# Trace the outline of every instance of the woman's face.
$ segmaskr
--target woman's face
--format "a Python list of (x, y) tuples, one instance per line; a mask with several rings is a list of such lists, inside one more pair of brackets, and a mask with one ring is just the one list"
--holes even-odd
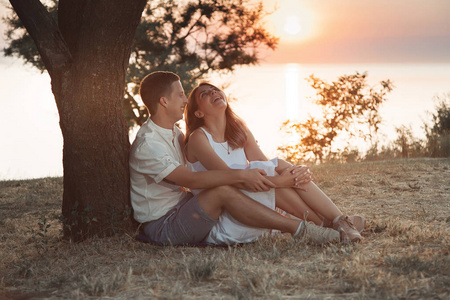
[(214, 86), (210, 85), (201, 85), (196, 92), (196, 99), (198, 106), (198, 110), (196, 111), (203, 113), (204, 115), (213, 114), (218, 111), (225, 110), (227, 106), (227, 102), (226, 97), (223, 91)]

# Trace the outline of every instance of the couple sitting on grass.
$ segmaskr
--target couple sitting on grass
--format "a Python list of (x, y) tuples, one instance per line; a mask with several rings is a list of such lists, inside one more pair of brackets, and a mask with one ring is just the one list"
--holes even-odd
[[(131, 188), (131, 198), (135, 219), (141, 224), (147, 241), (163, 245), (197, 245), (201, 244), (228, 245), (250, 242), (274, 230), (289, 233), (295, 238), (318, 244), (337, 242), (360, 241), (365, 221), (363, 217), (344, 215), (329, 198), (311, 180), (311, 173), (306, 166), (294, 166), (281, 159), (267, 160), (249, 129), (231, 110), (223, 91), (208, 83), (202, 83), (192, 91), (187, 100), (179, 76), (170, 72), (153, 72), (144, 78), (140, 86), (140, 95), (150, 114), (150, 118), (141, 127), (132, 146), (130, 156)], [(175, 124), (184, 114), (187, 127), (186, 138)], [(276, 208), (293, 216), (287, 217), (277, 212)]]

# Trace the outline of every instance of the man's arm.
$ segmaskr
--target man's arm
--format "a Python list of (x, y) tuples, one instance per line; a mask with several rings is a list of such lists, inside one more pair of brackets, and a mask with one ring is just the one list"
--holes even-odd
[[(231, 170), (227, 165), (217, 154), (212, 148), (204, 132), (200, 130), (195, 130), (190, 137), (190, 142), (188, 143), (187, 152), (188, 159), (192, 161), (200, 161), (205, 168), (209, 170)], [(273, 176), (267, 176), (266, 178), (270, 180), (276, 187), (296, 187), (297, 179), (298, 175), (295, 171), (295, 167), (291, 167), (284, 172), (280, 172), (281, 175)], [(251, 158), (254, 158), (248, 160), (256, 160), (267, 161), (267, 159), (257, 145), (255, 139), (249, 130), (247, 139), (254, 142), (247, 141), (244, 151), (246, 151), (246, 156), (250, 154)], [(240, 189), (248, 189), (244, 186), (246, 185), (236, 184), (234, 186)]]
[(265, 171), (257, 169), (247, 170), (215, 170), (200, 172), (193, 172), (184, 166), (179, 166), (163, 179), (177, 185), (194, 189), (207, 189), (225, 185), (243, 184), (248, 190), (256, 192), (267, 191), (275, 186), (272, 182), (265, 177)]
[[(271, 181), (279, 187), (298, 187), (298, 185), (308, 183), (312, 181), (311, 175), (312, 174), (307, 166), (294, 166), (282, 159), (278, 159), (278, 165), (275, 170), (280, 176), (268, 177)], [(249, 161), (261, 160), (264, 161), (268, 159), (266, 157), (259, 147), (252, 133), (247, 129), (247, 141), (244, 148)], [(292, 186), (292, 176), (295, 177), (294, 180), (295, 184)]]

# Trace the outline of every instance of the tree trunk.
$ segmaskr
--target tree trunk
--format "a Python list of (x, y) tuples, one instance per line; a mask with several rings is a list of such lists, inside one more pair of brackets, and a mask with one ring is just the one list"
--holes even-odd
[[(127, 126), (122, 111), (122, 103), (125, 79), (132, 43), (146, 0), (131, 0), (127, 1), (115, 0), (60, 0), (58, 10), (60, 31), (69, 49), (72, 58), (69, 67), (54, 69), (48, 59), (46, 65), (52, 80), (52, 88), (58, 108), (62, 133), (64, 141), (63, 157), (64, 177), (64, 189), (62, 210), (65, 236), (77, 242), (93, 235), (104, 236), (133, 228), (133, 224), (129, 196), (129, 173), (128, 160), (129, 146)], [(40, 54), (45, 54), (42, 47), (37, 43)], [(40, 27), (43, 25), (35, 22), (30, 25)], [(33, 3), (37, 0), (26, 0)]]
[[(74, 61), (70, 71), (61, 78), (61, 95), (60, 124), (64, 140), (63, 160), (64, 172), (64, 191), (62, 212), (65, 219), (64, 234), (76, 241), (92, 235), (109, 235), (121, 230), (128, 230), (132, 228), (132, 212), (129, 197), (129, 175), (128, 156), (129, 152), (128, 129), (122, 110), (122, 104), (125, 81), (125, 76), (135, 31), (146, 1), (141, 0), (137, 1), (62, 1), (60, 9), (59, 25), (72, 53)], [(75, 10), (71, 4), (78, 5)]]

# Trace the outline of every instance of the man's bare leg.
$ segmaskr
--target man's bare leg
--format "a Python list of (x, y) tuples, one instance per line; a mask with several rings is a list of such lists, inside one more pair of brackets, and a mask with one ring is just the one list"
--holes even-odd
[(333, 242), (337, 242), (341, 239), (339, 232), (329, 228), (325, 228), (309, 223), (300, 220), (287, 218), (279, 214), (273, 210), (259, 203), (248, 197), (235, 188), (228, 186), (224, 186), (204, 191), (198, 195), (197, 200), (200, 206), (207, 214), (213, 218), (218, 219), (223, 212), (225, 210), (237, 220), (246, 225), (260, 228), (275, 229), (285, 232), (289, 232), (295, 236), (316, 244), (323, 244)]
[(198, 202), (201, 208), (210, 216), (215, 219), (219, 219), (219, 217), (223, 212), (225, 210), (238, 221), (249, 226), (270, 229), (275, 229), (293, 234), (297, 232), (301, 221), (284, 217), (273, 210), (259, 203), (248, 197), (235, 188), (228, 186), (223, 186), (201, 192), (198, 196)]

